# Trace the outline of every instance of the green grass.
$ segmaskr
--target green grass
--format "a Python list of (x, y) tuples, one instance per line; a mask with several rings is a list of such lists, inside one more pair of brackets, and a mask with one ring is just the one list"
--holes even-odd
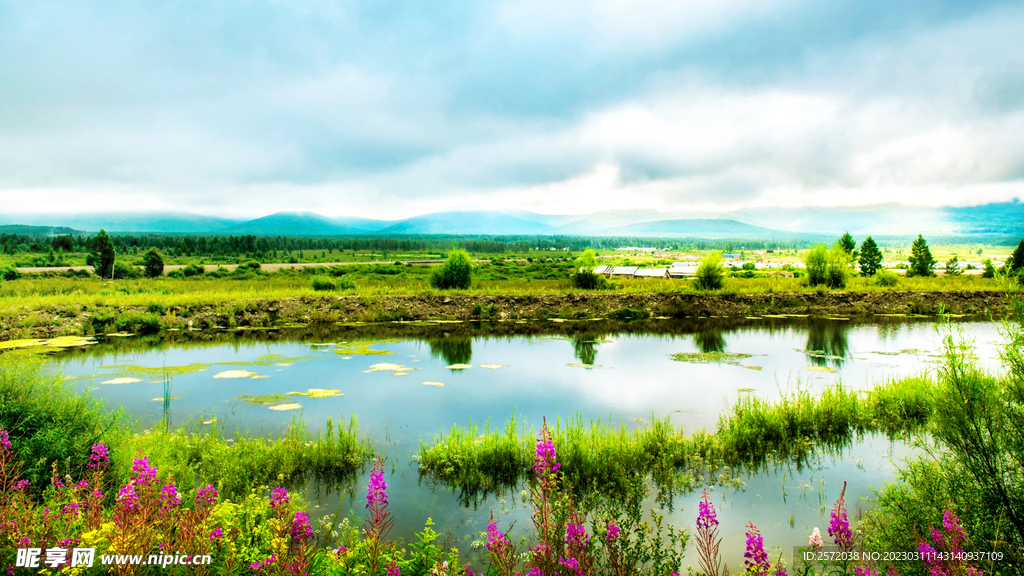
[[(925, 430), (934, 407), (933, 383), (920, 377), (887, 382), (868, 392), (858, 392), (839, 386), (828, 388), (816, 396), (805, 390), (784, 395), (775, 403), (744, 395), (722, 415), (714, 434), (701, 430), (688, 434), (664, 417), (632, 431), (600, 420), (584, 423), (580, 416), (553, 422), (554, 443), (566, 479), (577, 493), (596, 489), (607, 495), (627, 492), (631, 476), (650, 476), (663, 495), (697, 487), (708, 481), (727, 480), (738, 470), (758, 471), (771, 462), (791, 462), (801, 466), (812, 463), (822, 451), (834, 453), (850, 445), (859, 434), (880, 432), (896, 438)], [(527, 428), (513, 415), (502, 429), (458, 424), (429, 443), (420, 440), (420, 475), (459, 491), (463, 503), (477, 503), (490, 494), (517, 488), (530, 474), (537, 430)]]
[(256, 436), (240, 431), (230, 435), (220, 426), (196, 426), (168, 431), (162, 425), (140, 432), (121, 409), (110, 412), (102, 402), (86, 394), (78, 394), (60, 375), (44, 372), (32, 357), (0, 355), (0, 425), (9, 432), (13, 448), (25, 463), (25, 475), (35, 492), (40, 493), (50, 484), (53, 466), (78, 478), (83, 475), (92, 446), (100, 442), (108, 444), (116, 480), (122, 482), (128, 477), (134, 457), (148, 456), (164, 477), (173, 476), (184, 494), (190, 494), (199, 484), (214, 483), (225, 496), (236, 499), (263, 485), (296, 486), (313, 479), (336, 488), (350, 483), (375, 452), (366, 441), (359, 438), (357, 422), (354, 417), (346, 424), (328, 419), (323, 429), (315, 433), (308, 431), (301, 420), (293, 421), (287, 432), (278, 438)]

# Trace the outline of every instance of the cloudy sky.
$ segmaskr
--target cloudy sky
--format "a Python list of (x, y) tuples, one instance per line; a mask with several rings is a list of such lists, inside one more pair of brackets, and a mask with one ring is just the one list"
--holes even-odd
[(853, 205), (895, 201), (931, 205), (968, 205), (1024, 197), (1024, 6), (1020, 2), (769, 0), (521, 0), (416, 2), (323, 0), (83, 1), (28, 2), (0, 0), (0, 208), (2, 212), (172, 210), (241, 217), (291, 209), (392, 219), (448, 209), (524, 209), (547, 213), (586, 213), (604, 209), (721, 210), (755, 206)]

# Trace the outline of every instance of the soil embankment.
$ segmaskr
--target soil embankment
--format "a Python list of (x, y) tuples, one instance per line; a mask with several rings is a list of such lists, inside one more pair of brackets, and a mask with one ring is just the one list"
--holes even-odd
[(146, 306), (64, 306), (31, 310), (27, 308), (10, 310), (0, 319), (0, 341), (18, 338), (36, 338), (116, 332), (153, 333), (168, 329), (189, 330), (280, 327), (291, 325), (325, 325), (442, 320), (447, 321), (468, 321), (579, 320), (604, 318), (623, 321), (653, 317), (689, 318), (712, 317), (734, 318), (796, 315), (857, 317), (904, 314), (931, 315), (942, 311), (954, 314), (1005, 314), (1010, 300), (1000, 291), (915, 291), (835, 292), (720, 294), (666, 293), (593, 293), (499, 295), (424, 295), (346, 296), (332, 295), (284, 298), (276, 300), (258, 299), (225, 303), (162, 307)]

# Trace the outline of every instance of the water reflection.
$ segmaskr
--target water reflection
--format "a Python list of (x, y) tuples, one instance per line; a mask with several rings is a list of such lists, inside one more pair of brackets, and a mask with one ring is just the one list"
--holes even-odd
[(572, 337), (570, 338), (574, 351), (574, 355), (583, 365), (594, 365), (597, 353), (596, 346), (596, 341), (591, 338)]
[(850, 357), (847, 334), (849, 327), (847, 322), (841, 321), (819, 320), (811, 320), (807, 326), (808, 333), (805, 351), (811, 364), (817, 366), (838, 368), (842, 367), (844, 361)]
[(473, 353), (472, 348), (472, 338), (466, 337), (447, 337), (449, 338), (433, 339), (427, 340), (431, 353), (432, 358), (442, 358), (448, 365), (459, 364), (469, 364), (472, 358)]
[(694, 334), (694, 344), (701, 353), (705, 353), (724, 352), (726, 348), (726, 344), (724, 334), (722, 330), (716, 330), (712, 329), (699, 331)]

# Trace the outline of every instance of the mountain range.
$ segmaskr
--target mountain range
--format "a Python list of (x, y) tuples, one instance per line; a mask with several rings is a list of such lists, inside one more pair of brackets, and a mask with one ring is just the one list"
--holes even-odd
[(144, 233), (305, 236), (480, 235), (543, 235), (782, 239), (837, 235), (849, 230), (854, 236), (903, 237), (918, 235), (975, 238), (1004, 238), (1024, 236), (1024, 204), (1015, 201), (968, 207), (924, 207), (895, 204), (854, 207), (752, 208), (723, 213), (640, 210), (611, 210), (582, 215), (548, 215), (519, 210), (461, 211), (437, 212), (399, 220), (379, 220), (348, 216), (331, 217), (309, 212), (279, 212), (249, 221), (186, 213), (0, 214), (0, 225), (13, 232), (11, 225), (58, 227), (93, 232), (103, 229), (113, 233)]

